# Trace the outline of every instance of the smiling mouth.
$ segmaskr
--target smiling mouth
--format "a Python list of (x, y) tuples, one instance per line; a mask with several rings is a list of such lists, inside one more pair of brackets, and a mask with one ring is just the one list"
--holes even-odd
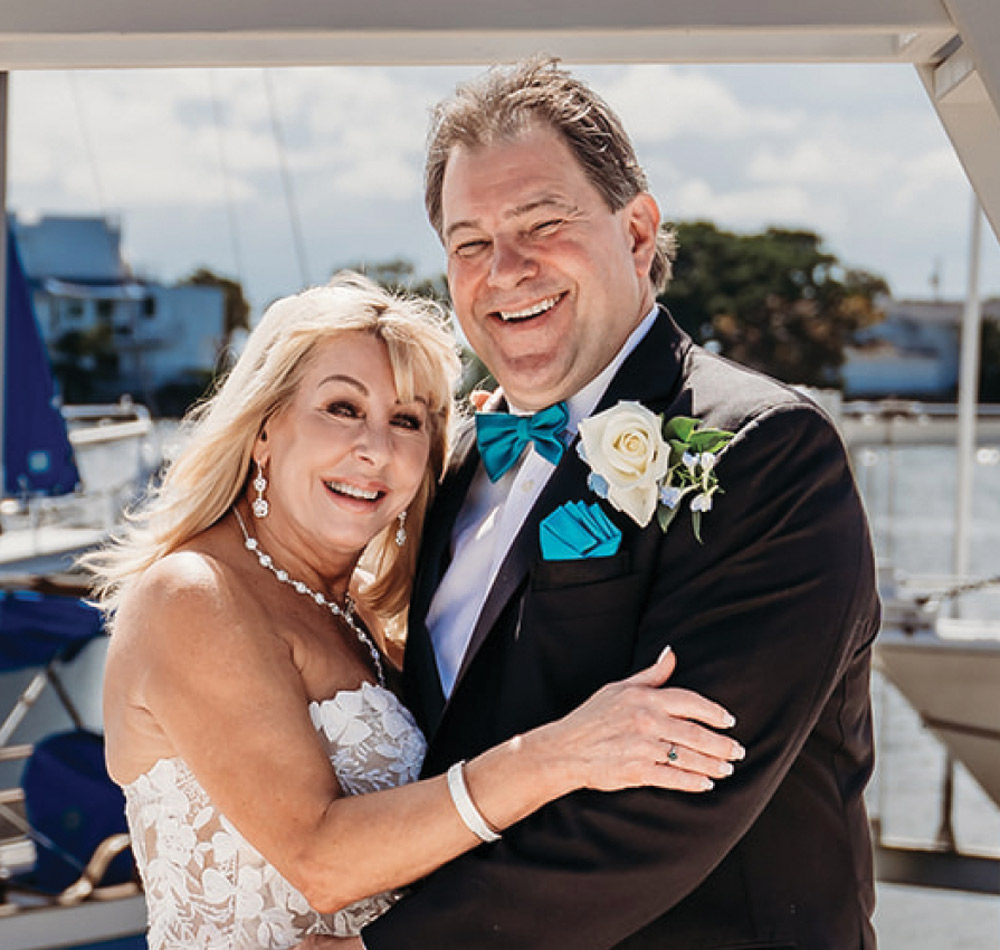
[(563, 299), (566, 294), (557, 294), (522, 310), (514, 311), (507, 311), (501, 310), (495, 311), (496, 316), (506, 323), (515, 322), (521, 322), (533, 319), (547, 312)]
[(372, 502), (377, 501), (386, 494), (385, 492), (374, 490), (363, 489), (346, 483), (336, 482), (327, 482), (326, 485), (331, 492), (354, 499)]

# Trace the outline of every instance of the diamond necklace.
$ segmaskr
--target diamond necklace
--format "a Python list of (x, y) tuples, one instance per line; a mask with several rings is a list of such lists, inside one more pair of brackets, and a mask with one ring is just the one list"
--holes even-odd
[(291, 578), (285, 570), (276, 567), (271, 557), (262, 551), (256, 538), (250, 535), (236, 506), (232, 509), (243, 535), (245, 548), (256, 556), (260, 565), (270, 571), (278, 581), (289, 585), (298, 593), (308, 597), (317, 604), (326, 608), (337, 618), (345, 622), (359, 640), (369, 650), (376, 673), (379, 685), (385, 687), (386, 683), (381, 657), (377, 648), (367, 633), (354, 621), (354, 603), (349, 593), (345, 593), (343, 608), (322, 593), (314, 591), (301, 581)]

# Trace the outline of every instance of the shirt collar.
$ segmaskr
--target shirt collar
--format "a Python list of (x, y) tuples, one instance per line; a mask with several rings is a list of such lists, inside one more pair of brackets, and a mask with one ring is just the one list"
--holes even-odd
[(658, 308), (656, 304), (630, 335), (615, 357), (602, 372), (575, 394), (567, 400), (569, 415), (567, 431), (570, 436), (575, 436), (580, 421), (591, 415), (624, 361), (634, 350), (650, 330), (658, 314)]

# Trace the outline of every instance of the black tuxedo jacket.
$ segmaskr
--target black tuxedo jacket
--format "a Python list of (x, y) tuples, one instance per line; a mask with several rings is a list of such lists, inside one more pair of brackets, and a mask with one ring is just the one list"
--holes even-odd
[(611, 557), (568, 562), (543, 562), (538, 543), (539, 521), (567, 499), (595, 500), (586, 485), (588, 469), (572, 449), (566, 452), (509, 552), (486, 602), (453, 693), (445, 703), (423, 617), (449, 556), (450, 532), (478, 459), (474, 446), (459, 454), (428, 522), (414, 594), (404, 672), (406, 697), (430, 739), (425, 774), (438, 774), (454, 762), (573, 709), (601, 685), (646, 666), (670, 643), (679, 663), (670, 685), (689, 687), (725, 705), (738, 718), (733, 733), (749, 750), (734, 774), (703, 795), (644, 789), (608, 794), (583, 791), (558, 800), (504, 833), (502, 842), (478, 848), (434, 873), (363, 933), (369, 950), (664, 948), (680, 950), (792, 948), (847, 950), (874, 948), (872, 856), (862, 793), (874, 764), (869, 689), (871, 643), (880, 625), (869, 531), (842, 443), (828, 419), (801, 394), (695, 347), (664, 311), (614, 379), (598, 410), (630, 398), (664, 414), (692, 416), (737, 434), (716, 467), (722, 491), (702, 523), (702, 545), (693, 536), (688, 513), (679, 515), (664, 536), (654, 519), (645, 529), (603, 503), (624, 534), (620, 551)]

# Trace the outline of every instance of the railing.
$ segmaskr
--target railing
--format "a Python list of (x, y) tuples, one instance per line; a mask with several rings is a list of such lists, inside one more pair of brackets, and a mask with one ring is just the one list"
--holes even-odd
[[(840, 405), (837, 422), (845, 441), (851, 448), (877, 446), (928, 445), (955, 445), (958, 432), (958, 413), (955, 404), (938, 404), (899, 400), (886, 400), (877, 402), (856, 401)], [(980, 446), (1000, 446), (1000, 405), (980, 405), (977, 412), (977, 441)]]

